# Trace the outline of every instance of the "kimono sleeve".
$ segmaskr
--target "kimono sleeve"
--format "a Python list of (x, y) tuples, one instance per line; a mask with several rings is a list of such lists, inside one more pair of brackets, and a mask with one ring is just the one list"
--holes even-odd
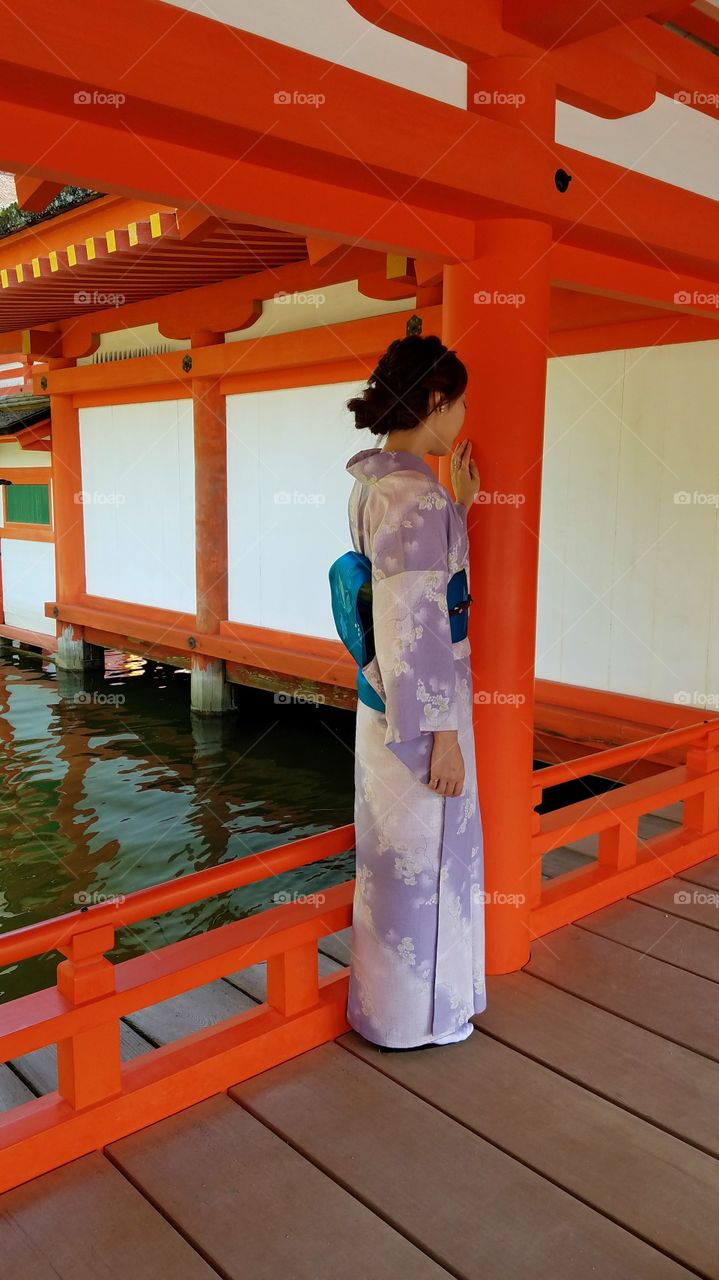
[(447, 600), (447, 588), (450, 575), (451, 516), (448, 496), (439, 484), (420, 487), (410, 487), (402, 503), (393, 504), (374, 538), (372, 561), (373, 622), (376, 657), (383, 685), (387, 726), (385, 744), (421, 781), (428, 781), (434, 730), (460, 729), (454, 660)]

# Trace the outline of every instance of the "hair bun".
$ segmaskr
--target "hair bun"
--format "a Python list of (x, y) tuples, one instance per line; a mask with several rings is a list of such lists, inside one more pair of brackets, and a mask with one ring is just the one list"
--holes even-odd
[(368, 429), (374, 434), (383, 435), (392, 430), (414, 428), (428, 417), (431, 390), (439, 391), (443, 402), (452, 402), (465, 390), (467, 383), (467, 370), (455, 352), (448, 349), (437, 335), (409, 335), (391, 342), (371, 374), (363, 391), (346, 402), (358, 429)]

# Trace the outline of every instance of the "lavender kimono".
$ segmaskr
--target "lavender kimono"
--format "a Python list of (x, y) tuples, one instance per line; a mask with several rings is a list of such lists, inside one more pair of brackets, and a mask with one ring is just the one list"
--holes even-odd
[[(447, 1043), (464, 1039), (472, 1032), (471, 1015), (485, 1010), (483, 871), (483, 841), (478, 801), (472, 718), (473, 701), (468, 639), (452, 644), (446, 594), (449, 577), (463, 567), (469, 576), (466, 510), (437, 480), (427, 462), (411, 453), (373, 448), (354, 454), (346, 468), (356, 481), (348, 501), (352, 546), (372, 561), (373, 617), (376, 657), (362, 670), (385, 704), (384, 714), (358, 700), (355, 758), (356, 887), (354, 897), (352, 957), (347, 1019), (364, 1038), (386, 1047), (407, 1047), (429, 1042)], [(443, 797), (427, 786), (434, 730), (456, 729), (465, 765), (465, 788), (459, 797)]]

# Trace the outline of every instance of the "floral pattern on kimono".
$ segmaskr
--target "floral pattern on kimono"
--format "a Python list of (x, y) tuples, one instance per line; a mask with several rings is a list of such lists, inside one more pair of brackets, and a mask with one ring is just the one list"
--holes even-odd
[[(461, 567), (469, 574), (466, 509), (452, 498), (424, 460), (408, 452), (369, 449), (352, 456), (346, 467), (356, 480), (348, 503), (352, 546), (371, 559), (375, 656), (363, 671), (386, 705), (382, 713), (358, 700), (355, 751), (355, 821), (357, 862), (348, 1012), (349, 1023), (367, 1039), (387, 1047), (408, 1047), (429, 1042), (445, 1043), (464, 1039), (472, 1030), (471, 1016), (486, 1008), (484, 953), (483, 842), (478, 800), (472, 719), (473, 698), (468, 639), (452, 644), (447, 601), (448, 578)], [(459, 797), (441, 797), (428, 786), (434, 730), (456, 729), (465, 764), (465, 786)]]

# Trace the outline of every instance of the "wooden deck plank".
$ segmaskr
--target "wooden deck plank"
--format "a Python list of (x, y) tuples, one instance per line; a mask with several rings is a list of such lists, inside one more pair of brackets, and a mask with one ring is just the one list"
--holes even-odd
[(404, 1276), (425, 1280), (448, 1280), (446, 1272), (225, 1094), (191, 1107), (177, 1115), (110, 1145), (106, 1153), (201, 1250), (223, 1275), (234, 1280), (365, 1280), (396, 1280)]
[(0, 1112), (9, 1110), (30, 1100), (36, 1096), (32, 1090), (12, 1071), (8, 1065), (3, 1063), (0, 1067)]
[(574, 925), (569, 925), (533, 942), (530, 960), (525, 967), (525, 971), (677, 1043), (719, 1061), (719, 1020), (717, 1013), (718, 996), (716, 983), (680, 969)]
[(127, 1015), (126, 1022), (157, 1045), (163, 1045), (257, 1006), (255, 1000), (224, 979), (218, 979), (213, 982), (170, 998)]
[(375, 1068), (476, 1133), (679, 1262), (705, 1276), (719, 1277), (719, 1161), (489, 1036), (473, 1034), (453, 1057), (451, 1069), (444, 1069), (434, 1053), (383, 1054), (353, 1032), (340, 1038), (339, 1043)]
[(542, 858), (542, 878), (550, 879), (584, 865), (591, 863), (594, 859), (593, 853), (583, 852), (571, 846), (564, 846), (546, 853)]
[(685, 881), (704, 886), (711, 889), (719, 890), (719, 856), (704, 861), (678, 874), (678, 878)]
[(351, 958), (352, 927), (348, 926), (344, 929), (328, 935), (320, 939), (318, 944), (320, 952), (334, 959), (344, 966), (349, 965)]
[[(625, 946), (715, 982), (719, 981), (719, 941), (715, 932), (701, 925), (632, 899), (619, 902), (577, 920), (578, 927), (612, 940)], [(719, 992), (717, 992), (717, 1012), (719, 1015)]]
[(677, 877), (672, 878), (631, 895), (631, 900), (645, 904), (679, 917), (693, 921), (710, 929), (719, 930), (719, 885), (714, 889), (684, 881)]
[[(555, 1280), (571, 1280), (594, 1271), (605, 1280), (658, 1280), (689, 1275), (685, 1269), (399, 1085), (339, 1044), (328, 1044), (231, 1088), (230, 1095), (447, 1267), (465, 1280)], [(377, 1055), (385, 1059), (423, 1058), (438, 1077), (452, 1078), (475, 1036), (464, 1043), (410, 1055)], [(472, 1054), (476, 1066), (471, 1089), (481, 1093), (486, 1079), (480, 1055)]]
[(477, 1028), (550, 1067), (706, 1151), (719, 1155), (719, 1064), (529, 975), (526, 971), (488, 980), (488, 1008), (474, 1019)]
[(107, 1159), (95, 1152), (0, 1195), (0, 1253), (4, 1275), (10, 1280), (113, 1280), (165, 1280), (217, 1280), (217, 1273)]
[[(57, 1088), (57, 1067), (56, 1046), (49, 1045), (13, 1060), (14, 1065), (36, 1094), (43, 1094), (53, 1091)], [(155, 1046), (121, 1019), (120, 1028), (120, 1049), (122, 1061), (128, 1061), (144, 1053), (151, 1051)]]

